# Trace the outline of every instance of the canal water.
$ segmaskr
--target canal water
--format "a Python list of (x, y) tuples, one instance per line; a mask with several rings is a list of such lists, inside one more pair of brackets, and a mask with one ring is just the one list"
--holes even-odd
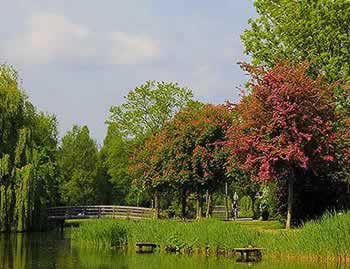
[(175, 269), (214, 268), (212, 269), (227, 268), (235, 269), (244, 268), (269, 269), (285, 268), (288, 269), (329, 269), (350, 268), (350, 266), (339, 265), (335, 264), (324, 264), (291, 262), (265, 261), (255, 264), (244, 264), (236, 263), (233, 258), (216, 257), (189, 256), (170, 254), (136, 254), (131, 251), (127, 252), (119, 252), (115, 250), (101, 251), (83, 248), (71, 245), (69, 238), (65, 237), (58, 233), (53, 232), (51, 233), (23, 234), (0, 234), (0, 269), (41, 269), (45, 268), (64, 269), (71, 269), (84, 268), (99, 269), (116, 268), (127, 269), (131, 268), (140, 269), (162, 268), (169, 269)]

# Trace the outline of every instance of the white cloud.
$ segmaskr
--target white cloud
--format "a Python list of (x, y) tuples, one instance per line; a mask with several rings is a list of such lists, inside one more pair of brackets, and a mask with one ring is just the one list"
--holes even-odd
[(160, 53), (159, 43), (151, 38), (146, 36), (141, 36), (124, 32), (116, 32), (99, 34), (91, 31), (87, 26), (74, 23), (64, 16), (47, 13), (37, 13), (31, 16), (27, 29), (23, 33), (19, 33), (13, 38), (4, 42), (0, 47), (0, 52), (4, 57), (12, 62), (32, 64), (39, 64), (63, 61), (93, 61), (97, 63), (122, 64), (131, 64), (148, 62), (159, 57)]
[(111, 48), (111, 62), (119, 64), (131, 64), (140, 62), (140, 60), (147, 61), (158, 58), (160, 54), (159, 42), (156, 41), (146, 36), (132, 36), (127, 33), (123, 32), (115, 32), (111, 34), (112, 47)]

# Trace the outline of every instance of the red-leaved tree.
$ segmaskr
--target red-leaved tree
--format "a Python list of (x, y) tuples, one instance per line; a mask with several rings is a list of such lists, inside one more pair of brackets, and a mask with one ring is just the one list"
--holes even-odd
[(202, 196), (206, 191), (208, 194), (208, 200), (206, 216), (210, 215), (211, 201), (211, 194), (225, 184), (225, 172), (226, 154), (223, 148), (223, 143), (227, 141), (226, 136), (226, 132), (231, 124), (232, 118), (231, 112), (223, 105), (208, 105), (210, 104), (199, 107), (186, 109), (179, 112), (169, 124), (168, 129), (168, 137), (171, 142), (169, 152), (171, 156), (167, 165), (167, 173), (178, 187), (183, 190), (196, 193), (197, 203), (197, 218), (201, 218), (203, 205)]
[(133, 183), (140, 192), (147, 191), (149, 195), (154, 196), (154, 206), (156, 210), (155, 217), (159, 218), (159, 193), (170, 189), (171, 185), (168, 178), (165, 174), (165, 169), (164, 167), (167, 161), (166, 152), (168, 146), (166, 142), (166, 129), (164, 128), (149, 136), (144, 141), (144, 143), (135, 148), (130, 157), (130, 163), (129, 170), (133, 178), (134, 178)]
[(229, 141), (228, 146), (231, 152), (230, 165), (251, 172), (253, 179), (262, 182), (277, 180), (288, 181), (288, 207), (286, 225), (287, 229), (291, 225), (293, 202), (293, 187), (296, 180), (303, 180), (302, 175), (307, 171), (317, 174), (335, 159), (335, 145), (336, 137), (333, 125), (335, 118), (335, 101), (333, 97), (334, 85), (329, 85), (321, 78), (314, 80), (307, 75), (308, 64), (279, 63), (273, 68), (268, 70), (244, 64), (243, 68), (251, 74), (252, 78), (250, 85), (251, 92), (243, 98), (236, 108), (238, 116), (228, 132)]
[(135, 184), (155, 196), (156, 204), (155, 204), (158, 209), (158, 195), (172, 189), (180, 193), (183, 218), (186, 214), (186, 198), (189, 193), (195, 193), (197, 200), (197, 219), (203, 215), (202, 208), (203, 204), (202, 197), (206, 191), (208, 195), (207, 215), (209, 215), (210, 201), (211, 194), (224, 184), (225, 176), (225, 171), (226, 155), (223, 149), (223, 144), (226, 140), (226, 132), (231, 123), (231, 113), (224, 105), (207, 105), (197, 104), (187, 107), (179, 112), (159, 131), (148, 137), (144, 142), (132, 155), (130, 171), (135, 179)]

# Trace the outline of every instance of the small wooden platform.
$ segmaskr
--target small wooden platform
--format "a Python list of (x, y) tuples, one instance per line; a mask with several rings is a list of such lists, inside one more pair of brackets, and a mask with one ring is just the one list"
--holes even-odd
[(250, 247), (246, 247), (248, 248), (236, 248), (233, 250), (237, 253), (240, 253), (240, 261), (248, 262), (251, 261), (251, 258), (254, 258), (254, 260), (259, 261), (262, 259), (262, 248)]
[(137, 242), (136, 245), (137, 249), (137, 253), (153, 253), (155, 248), (159, 247), (159, 245), (155, 243), (147, 242)]

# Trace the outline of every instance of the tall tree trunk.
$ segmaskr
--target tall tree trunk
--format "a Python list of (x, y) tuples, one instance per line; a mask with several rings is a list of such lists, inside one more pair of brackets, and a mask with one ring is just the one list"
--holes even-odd
[(292, 174), (288, 180), (288, 197), (287, 212), (286, 229), (290, 229), (291, 227), (292, 216), (293, 206), (293, 202), (294, 188), (295, 176), (293, 172)]
[(154, 218), (157, 219), (158, 219), (160, 214), (159, 203), (159, 197), (157, 191), (154, 196), (155, 211)]
[(203, 205), (202, 200), (200, 194), (201, 193), (197, 193), (196, 198), (196, 219), (201, 219), (202, 217), (202, 209)]
[(182, 189), (181, 198), (181, 210), (182, 218), (185, 219), (186, 217), (186, 209), (187, 205), (186, 200), (187, 196), (186, 198), (186, 189), (184, 188)]
[(250, 196), (252, 200), (252, 205), (253, 219), (258, 219), (257, 216), (256, 207), (255, 202), (256, 204), (256, 197), (257, 196), (254, 195)]
[(224, 200), (225, 206), (226, 216), (226, 220), (228, 220), (230, 215), (228, 214), (230, 214), (228, 201), (228, 185), (229, 184), (225, 183), (225, 202)]
[(212, 204), (212, 195), (209, 193), (207, 193), (207, 203), (206, 218), (212, 217), (211, 216), (211, 212), (212, 212), (211, 208)]

